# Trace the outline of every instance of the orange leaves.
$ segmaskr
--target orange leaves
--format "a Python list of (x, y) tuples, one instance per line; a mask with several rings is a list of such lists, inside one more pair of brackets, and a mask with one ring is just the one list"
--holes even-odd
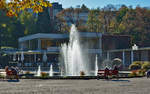
[(0, 9), (4, 9), (6, 4), (6, 0), (0, 0)]
[(17, 17), (18, 16), (17, 13), (16, 13), (12, 10), (8, 10), (10, 11), (7, 11), (6, 15), (10, 17), (16, 16)]
[(35, 12), (36, 13), (43, 12), (43, 7), (51, 7), (52, 5), (52, 4), (45, 0), (10, 0), (10, 2), (6, 3), (6, 0), (0, 0), (0, 9), (3, 9), (7, 10), (7, 14), (6, 15), (10, 17), (14, 16), (18, 16), (17, 15), (20, 11), (29, 10), (27, 9), (32, 9), (34, 13)]
[(43, 12), (43, 8), (40, 6), (34, 6), (32, 7), (33, 11), (33, 12), (38, 13), (39, 12)]

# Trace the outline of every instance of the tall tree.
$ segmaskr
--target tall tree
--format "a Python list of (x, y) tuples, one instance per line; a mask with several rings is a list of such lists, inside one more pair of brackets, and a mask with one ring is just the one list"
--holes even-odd
[(99, 16), (99, 10), (92, 10), (89, 12), (88, 19), (88, 23), (87, 21), (88, 28), (90, 32), (100, 32), (100, 28), (101, 24), (98, 18)]
[(25, 10), (32, 9), (34, 13), (35, 11), (35, 13), (42, 12), (43, 11), (43, 7), (51, 7), (52, 6), (51, 3), (50, 3), (46, 0), (8, 0), (10, 1), (6, 0), (0, 0), (0, 9), (6, 12), (7, 16), (13, 17), (11, 16), (17, 16), (20, 12)]
[(24, 35), (27, 35), (36, 33), (36, 26), (37, 18), (32, 14), (34, 13), (31, 13), (24, 11), (19, 15), (18, 19), (20, 22), (24, 27)]
[(37, 33), (49, 33), (53, 31), (53, 26), (52, 26), (50, 17), (48, 12), (48, 8), (44, 8), (44, 11), (43, 12), (38, 14), (37, 23)]

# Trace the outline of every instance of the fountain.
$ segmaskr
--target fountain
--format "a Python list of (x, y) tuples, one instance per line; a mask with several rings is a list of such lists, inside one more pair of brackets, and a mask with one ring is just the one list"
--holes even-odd
[(63, 73), (61, 69), (60, 76), (63, 76)]
[(21, 56), (21, 60), (23, 63), (24, 59), (24, 55), (22, 51)]
[(72, 25), (70, 35), (70, 37), (68, 45), (66, 43), (61, 46), (61, 54), (63, 58), (64, 64), (64, 71), (66, 76), (80, 76), (80, 72), (82, 71), (87, 75), (89, 75), (89, 66), (88, 57), (87, 59), (85, 54), (87, 53), (84, 53), (82, 47), (80, 43), (80, 37), (78, 32), (75, 26), (76, 25)]
[(41, 69), (40, 64), (38, 67), (37, 76), (41, 76)]
[(101, 66), (100, 70), (101, 68), (102, 70), (106, 68), (107, 66), (108, 69), (112, 69), (113, 68), (112, 65), (112, 61), (108, 59), (106, 59), (102, 62)]
[(49, 76), (53, 76), (53, 67), (51, 63), (49, 74)]
[(13, 61), (16, 61), (16, 54), (14, 53), (13, 57)]
[(20, 61), (20, 57), (18, 53), (18, 61)]
[(98, 61), (97, 56), (96, 54), (95, 65), (95, 76), (97, 76), (98, 68)]
[(46, 62), (47, 60), (47, 56), (45, 51), (43, 57), (43, 62)]

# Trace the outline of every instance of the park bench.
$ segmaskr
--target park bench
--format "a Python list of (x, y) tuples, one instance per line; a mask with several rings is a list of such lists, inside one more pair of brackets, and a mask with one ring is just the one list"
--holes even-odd
[(18, 74), (16, 70), (12, 68), (6, 67), (5, 70), (6, 74), (6, 78), (9, 79), (15, 79), (19, 80), (19, 78)]
[(98, 70), (97, 77), (99, 80), (99, 77), (105, 77), (103, 78), (108, 79), (109, 76), (114, 76), (118, 78), (118, 75), (119, 71), (117, 70)]

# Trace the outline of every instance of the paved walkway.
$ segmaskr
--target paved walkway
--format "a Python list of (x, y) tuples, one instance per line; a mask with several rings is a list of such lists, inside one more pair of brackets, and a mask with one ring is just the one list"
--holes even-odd
[(150, 94), (149, 89), (150, 91), (150, 79), (144, 78), (132, 78), (128, 79), (112, 80), (108, 81), (103, 79), (99, 80), (49, 80), (31, 79), (23, 79), (18, 82), (12, 81), (4, 81), (0, 80), (0, 94)]

